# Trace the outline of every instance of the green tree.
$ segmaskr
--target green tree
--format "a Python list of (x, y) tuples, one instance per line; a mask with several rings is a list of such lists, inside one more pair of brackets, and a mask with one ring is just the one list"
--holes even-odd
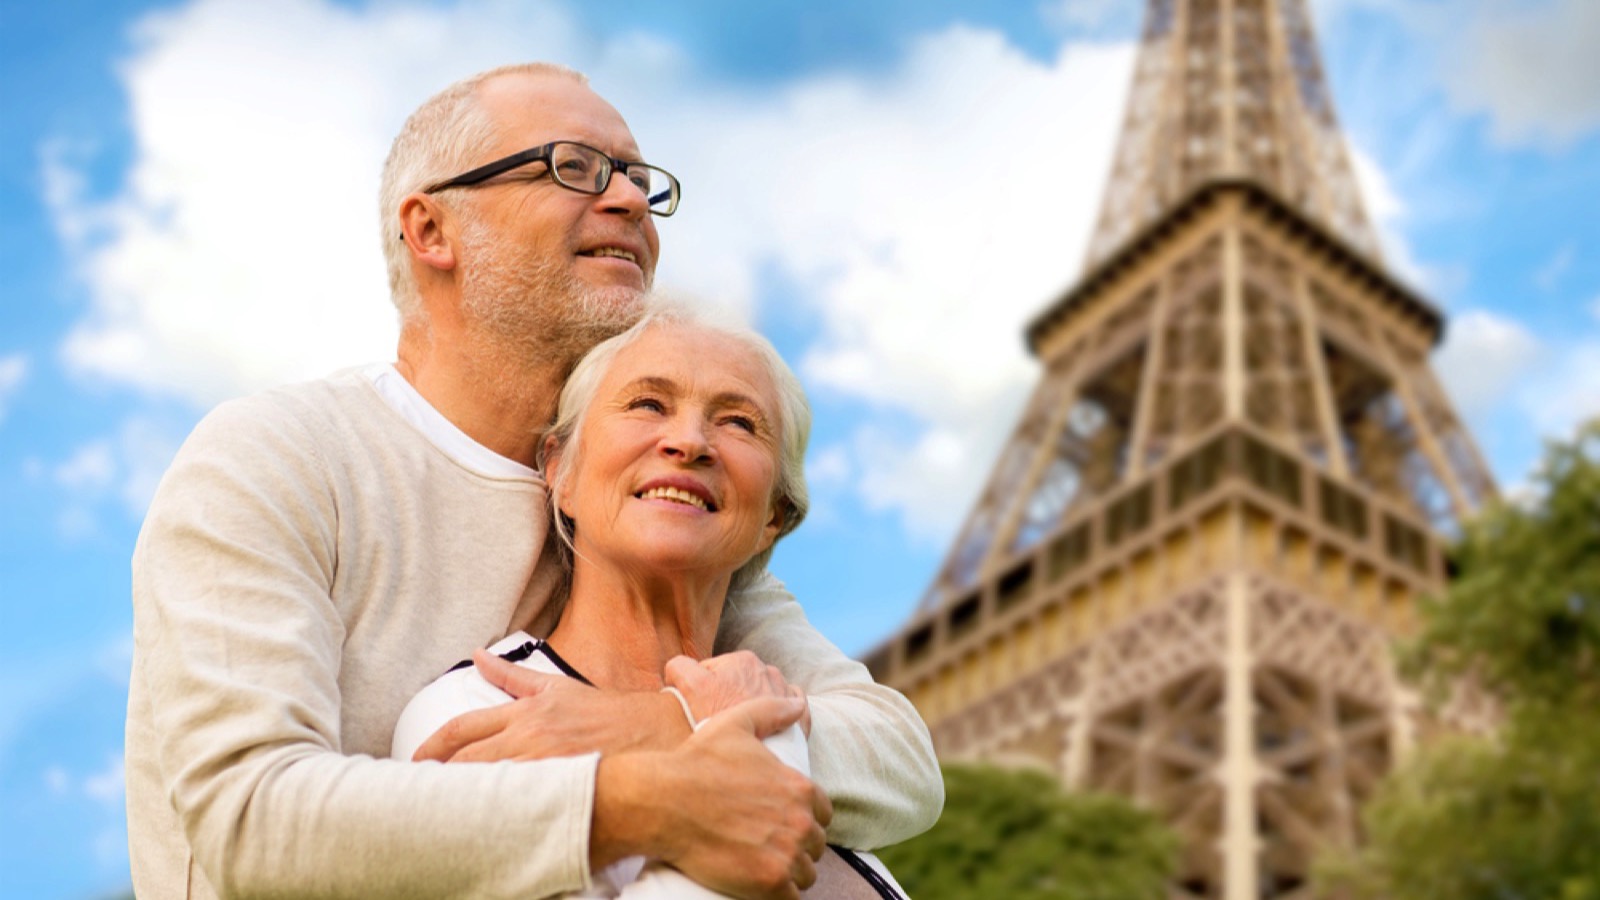
[(1054, 779), (1039, 772), (952, 765), (945, 768), (946, 806), (936, 827), (911, 841), (883, 850), (879, 854), (911, 897), (921, 900), (953, 900), (957, 898), (1007, 898), (1011, 900), (1148, 900), (1164, 896), (1165, 884), (1174, 875), (1179, 841), (1155, 816), (1116, 796), (1065, 793)]
[(1318, 879), (1327, 894), (1397, 900), (1510, 900), (1600, 900), (1600, 420), (1580, 430), (1573, 441), (1551, 445), (1536, 478), (1538, 500), (1529, 504), (1499, 504), (1470, 526), (1456, 552), (1459, 575), (1443, 598), (1425, 604), (1422, 633), (1404, 655), (1405, 667), (1437, 700), (1463, 680), (1489, 692), (1503, 706), (1504, 722), (1493, 739), (1454, 738), (1429, 747), (1387, 780), (1365, 812), (1366, 847), (1322, 864)]

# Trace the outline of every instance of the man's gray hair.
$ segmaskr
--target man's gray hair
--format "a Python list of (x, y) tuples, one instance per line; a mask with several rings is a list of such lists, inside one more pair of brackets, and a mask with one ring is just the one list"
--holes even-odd
[(510, 75), (541, 75), (567, 78), (587, 85), (587, 78), (582, 73), (553, 63), (537, 62), (501, 66), (458, 81), (428, 99), (408, 117), (393, 143), (383, 168), (379, 199), (381, 240), (387, 266), (391, 297), (404, 323), (423, 316), (418, 288), (410, 268), (410, 255), (402, 240), (398, 206), (407, 195), (489, 160), (479, 158), (482, 148), (495, 142), (498, 124), (490, 120), (478, 101), (478, 88), (487, 81)]
[[(560, 512), (558, 499), (577, 468), (582, 450), (581, 427), (604, 377), (619, 353), (653, 328), (665, 326), (681, 327), (728, 337), (753, 352), (768, 375), (777, 395), (778, 457), (773, 502), (782, 506), (783, 518), (775, 541), (791, 532), (803, 521), (810, 506), (803, 465), (811, 426), (811, 410), (802, 385), (769, 340), (748, 328), (716, 322), (679, 302), (652, 296), (647, 302), (643, 317), (627, 330), (597, 345), (577, 364), (560, 395), (557, 416), (541, 446), (539, 464), (543, 469), (550, 438), (562, 459), (554, 482), (549, 485), (552, 519), (563, 546), (563, 558), (570, 563), (572, 547), (572, 523)], [(774, 547), (769, 547), (746, 562), (734, 574), (729, 588), (737, 589), (753, 582), (764, 570)]]

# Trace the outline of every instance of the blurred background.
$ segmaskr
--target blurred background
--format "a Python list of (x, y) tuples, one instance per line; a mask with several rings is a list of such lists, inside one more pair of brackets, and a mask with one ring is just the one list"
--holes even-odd
[[(866, 652), (914, 610), (1039, 373), (1021, 344), (1021, 327), (1078, 276), (1121, 122), (1143, 8), (1132, 0), (814, 2), (809, 4), (501, 2), (19, 2), (0, 0), (0, 245), (5, 247), (0, 350), (0, 812), (0, 896), (80, 899), (118, 893), (128, 881), (120, 762), (130, 640), (128, 560), (146, 504), (173, 451), (207, 408), (230, 396), (392, 355), (395, 332), (378, 250), (375, 186), (388, 142), (409, 110), (449, 81), (510, 60), (551, 59), (582, 69), (628, 119), (646, 156), (684, 181), (683, 209), (663, 226), (660, 285), (739, 312), (772, 337), (804, 379), (818, 416), (808, 465), (815, 506), (806, 526), (780, 546), (773, 565), (824, 632), (849, 653)], [(1434, 365), (1506, 494), (1525, 492), (1542, 446), (1600, 411), (1600, 61), (1600, 5), (1583, 0), (1312, 0), (1322, 58), (1357, 177), (1391, 271), (1441, 307), (1449, 323)]]

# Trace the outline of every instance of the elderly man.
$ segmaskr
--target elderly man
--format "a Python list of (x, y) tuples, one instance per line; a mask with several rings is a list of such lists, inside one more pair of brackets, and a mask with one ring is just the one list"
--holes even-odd
[[(135, 655), (127, 734), (127, 791), (134, 884), (140, 898), (239, 896), (539, 896), (584, 888), (594, 867), (631, 854), (664, 858), (700, 881), (739, 896), (788, 897), (810, 884), (824, 824), (832, 841), (867, 848), (905, 838), (932, 823), (943, 795), (925, 728), (903, 697), (880, 687), (811, 628), (792, 599), (768, 576), (730, 601), (718, 649), (747, 648), (809, 692), (814, 785), (775, 761), (757, 740), (808, 712), (803, 702), (768, 697), (691, 734), (671, 695), (600, 695), (569, 682), (509, 684), (524, 700), (457, 719), (423, 748), (433, 759), (521, 761), (471, 765), (383, 761), (395, 719), (411, 695), (455, 660), (513, 630), (548, 631), (559, 562), (547, 543), (543, 481), (530, 465), (564, 377), (587, 347), (631, 322), (654, 273), (659, 242), (652, 214), (671, 214), (679, 198), (676, 180), (642, 161), (625, 121), (574, 72), (539, 64), (498, 69), (448, 88), (411, 115), (385, 165), (381, 205), (392, 292), (403, 321), (397, 361), (225, 404), (205, 418), (180, 452), (153, 502), (134, 557)], [(742, 673), (681, 685), (688, 694), (732, 689)]]

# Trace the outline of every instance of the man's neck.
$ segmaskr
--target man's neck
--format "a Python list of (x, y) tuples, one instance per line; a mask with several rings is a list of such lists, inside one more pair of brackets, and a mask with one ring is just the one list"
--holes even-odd
[(442, 348), (440, 343), (402, 339), (396, 369), (431, 406), (469, 437), (501, 455), (533, 468), (543, 433), (553, 418), (559, 392), (572, 363), (564, 360), (530, 360), (494, 347), (463, 347), (454, 342)]

